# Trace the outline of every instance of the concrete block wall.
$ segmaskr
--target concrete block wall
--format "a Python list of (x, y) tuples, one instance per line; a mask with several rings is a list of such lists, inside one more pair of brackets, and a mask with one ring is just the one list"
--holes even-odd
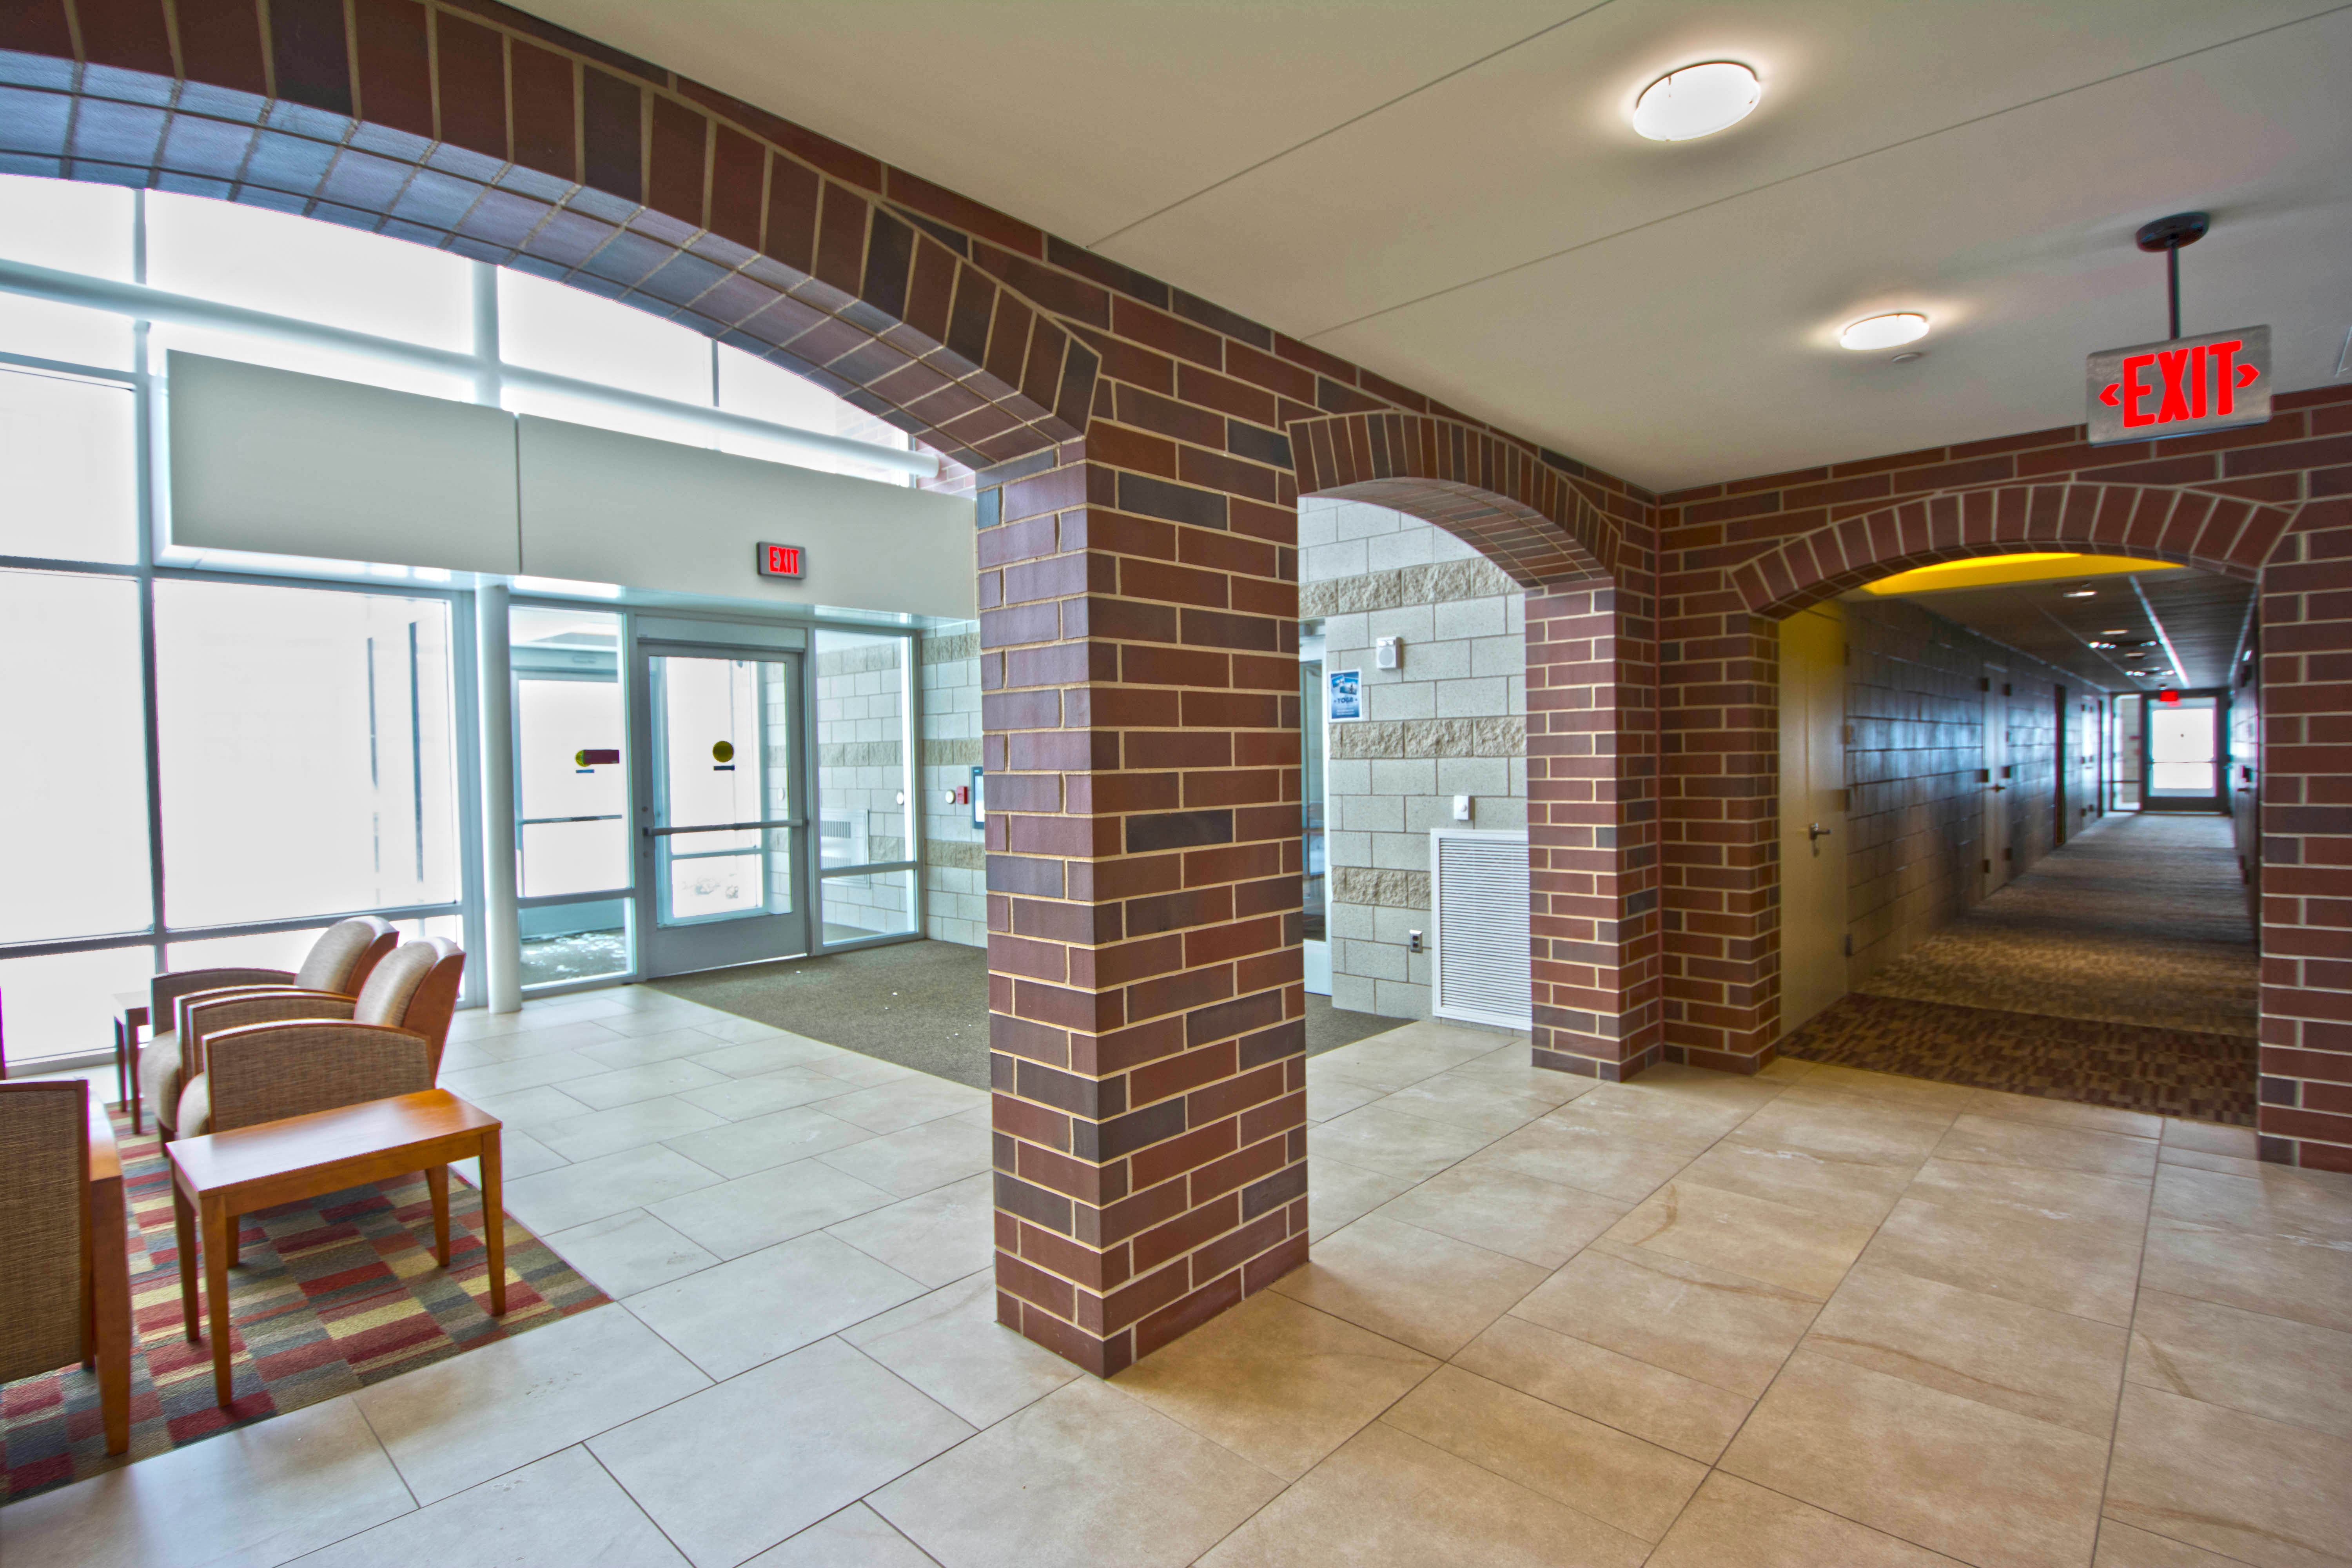
[[(1430, 1006), (1430, 953), (1409, 952), (1409, 931), (1430, 929), (1429, 830), (1442, 826), (1523, 831), (1527, 825), (1525, 593), (1472, 546), (1425, 521), (1367, 503), (1309, 497), (1299, 505), (1301, 617), (1324, 623), (1326, 670), (1362, 671), (1365, 719), (1329, 726), (1326, 766), (1333, 1004), (1345, 1009), (1396, 1017), (1427, 1016)], [(1375, 638), (1403, 638), (1401, 669), (1375, 668)], [(1451, 801), (1461, 793), (1475, 800), (1471, 823), (1454, 824)]]
[(949, 793), (970, 787), (971, 770), (982, 761), (978, 622), (958, 622), (928, 630), (919, 637), (919, 669), (922, 726), (918, 765), (924, 823), (923, 884), (926, 894), (925, 935), (934, 940), (982, 948), (987, 944), (984, 842), (982, 830), (973, 826), (970, 805), (948, 801)]

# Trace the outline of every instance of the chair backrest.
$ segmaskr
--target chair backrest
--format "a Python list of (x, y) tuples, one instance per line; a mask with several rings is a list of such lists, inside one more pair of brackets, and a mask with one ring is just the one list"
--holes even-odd
[(46, 1373), (82, 1359), (83, 1234), (88, 1210), (89, 1136), (87, 1083), (71, 1081), (0, 1083), (0, 1383)]
[(433, 1058), (436, 1065), (455, 1006), (465, 957), (455, 942), (436, 938), (404, 942), (375, 968), (354, 1003), (352, 1023), (395, 1026), (426, 1037)]
[(373, 969), (398, 944), (398, 934), (389, 923), (376, 917), (357, 917), (336, 923), (320, 935), (295, 974), (295, 987), (356, 995)]

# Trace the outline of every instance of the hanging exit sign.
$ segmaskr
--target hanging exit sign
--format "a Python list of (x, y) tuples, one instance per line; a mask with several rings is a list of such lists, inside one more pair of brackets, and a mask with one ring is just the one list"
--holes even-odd
[(800, 580), (804, 574), (805, 555), (802, 547), (762, 542), (758, 545), (758, 568), (760, 575)]
[(2097, 445), (2162, 438), (2264, 423), (2272, 415), (2270, 328), (2266, 325), (2105, 351), (2090, 355), (2087, 365), (2088, 443)]

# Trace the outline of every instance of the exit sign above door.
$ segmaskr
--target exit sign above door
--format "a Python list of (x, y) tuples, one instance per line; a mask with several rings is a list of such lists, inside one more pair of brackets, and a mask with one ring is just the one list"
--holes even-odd
[(2265, 325), (2099, 352), (2088, 357), (2086, 424), (2091, 446), (2154, 439), (2261, 424), (2272, 417), (2270, 327)]
[(804, 574), (804, 550), (801, 547), (761, 542), (758, 546), (758, 568), (761, 575), (795, 579), (801, 579)]

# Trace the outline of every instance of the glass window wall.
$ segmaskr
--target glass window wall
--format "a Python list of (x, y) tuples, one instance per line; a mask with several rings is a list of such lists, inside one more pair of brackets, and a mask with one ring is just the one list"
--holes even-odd
[[(158, 563), (160, 489), (142, 476), (164, 395), (164, 354), (173, 347), (457, 399), (481, 396), (480, 379), (311, 344), (130, 321), (106, 312), (0, 294), (0, 717), (21, 764), (0, 772), (0, 989), (11, 1061), (103, 1051), (113, 996), (165, 964), (294, 963), (328, 921), (373, 910), (412, 932), (461, 937), (467, 922), (472, 792), (469, 598), (433, 588), (446, 574), (343, 563), (178, 554)], [(484, 342), (501, 362), (905, 450), (906, 437), (790, 373), (648, 313), (517, 273), (496, 274), (497, 321), (474, 320), (489, 276), (462, 258), (329, 223), (205, 198), (0, 174), (0, 257), (467, 354)], [(526, 984), (633, 974), (631, 795), (619, 613), (530, 605), (514, 612), (520, 875)], [(908, 642), (901, 636), (820, 631), (810, 658), (832, 660), (824, 688), (823, 942), (855, 942), (918, 929)], [(764, 440), (649, 416), (619, 419), (647, 435), (868, 478), (900, 479)], [(577, 400), (537, 405), (553, 416), (612, 425)], [(793, 887), (765, 886), (737, 894), (790, 907)]]
[(909, 668), (912, 641), (905, 637), (818, 629), (814, 637), (819, 800), (817, 823), (822, 942), (829, 945), (916, 930), (919, 919), (914, 871)]

